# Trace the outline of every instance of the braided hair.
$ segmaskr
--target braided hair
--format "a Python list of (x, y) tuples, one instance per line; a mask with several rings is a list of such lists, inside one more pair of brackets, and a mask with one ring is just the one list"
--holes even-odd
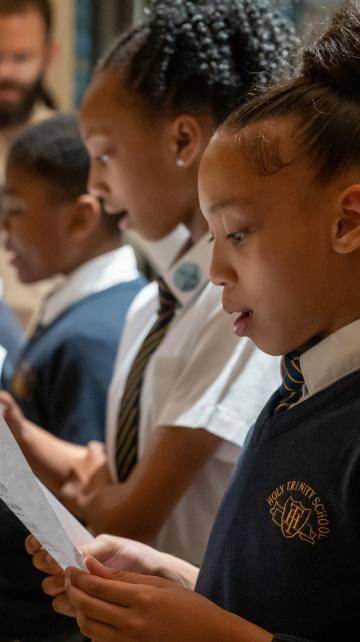
[(97, 72), (112, 69), (121, 71), (125, 80), (125, 86), (141, 97), (146, 105), (156, 111), (167, 109), (177, 112), (208, 110), (218, 124), (256, 88), (263, 88), (277, 75), (289, 69), (291, 56), (296, 40), (293, 27), (284, 15), (271, 9), (268, 0), (151, 0), (143, 22), (118, 38), (97, 66)]

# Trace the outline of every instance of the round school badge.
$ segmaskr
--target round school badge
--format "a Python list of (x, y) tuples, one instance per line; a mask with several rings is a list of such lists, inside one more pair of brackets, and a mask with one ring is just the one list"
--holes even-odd
[(176, 286), (180, 291), (185, 292), (190, 292), (198, 287), (201, 277), (201, 272), (200, 268), (197, 264), (188, 262), (181, 265), (175, 272), (173, 276), (173, 280)]

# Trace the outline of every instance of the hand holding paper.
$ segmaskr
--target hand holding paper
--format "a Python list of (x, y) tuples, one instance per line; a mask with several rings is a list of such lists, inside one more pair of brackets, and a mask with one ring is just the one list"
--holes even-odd
[(93, 537), (41, 483), (34, 475), (15, 439), (3, 418), (0, 418), (0, 497), (63, 569), (69, 566), (76, 566), (81, 569), (85, 569), (81, 548), (92, 541)]

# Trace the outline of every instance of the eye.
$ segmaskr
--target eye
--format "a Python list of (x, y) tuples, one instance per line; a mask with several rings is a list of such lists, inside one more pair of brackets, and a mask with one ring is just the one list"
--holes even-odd
[(241, 243), (245, 240), (248, 235), (249, 231), (248, 229), (244, 229), (244, 230), (237, 232), (228, 234), (226, 238), (232, 241), (233, 245), (237, 245)]
[(110, 157), (108, 153), (104, 153), (96, 156), (95, 157), (95, 162), (99, 164), (100, 165), (104, 166), (108, 164)]
[(26, 204), (20, 199), (13, 197), (4, 196), (1, 203), (0, 207), (0, 211), (2, 218), (9, 217), (19, 216), (23, 215), (26, 211)]

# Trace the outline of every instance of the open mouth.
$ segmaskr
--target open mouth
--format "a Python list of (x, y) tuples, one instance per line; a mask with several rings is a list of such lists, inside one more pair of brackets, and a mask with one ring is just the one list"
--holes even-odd
[(236, 320), (234, 324), (234, 332), (239, 336), (245, 336), (248, 334), (250, 323), (253, 317), (253, 311), (246, 309), (240, 313)]

